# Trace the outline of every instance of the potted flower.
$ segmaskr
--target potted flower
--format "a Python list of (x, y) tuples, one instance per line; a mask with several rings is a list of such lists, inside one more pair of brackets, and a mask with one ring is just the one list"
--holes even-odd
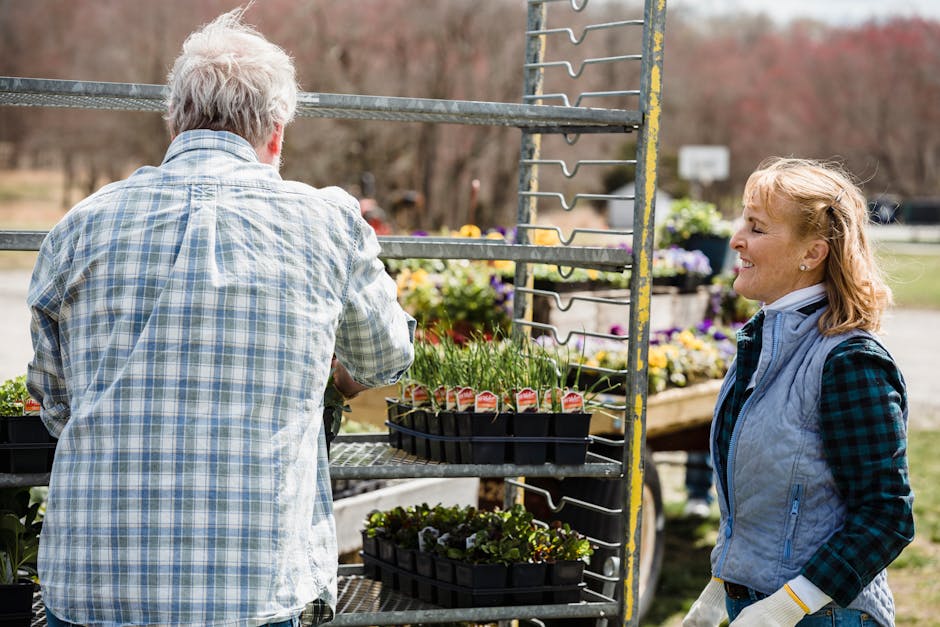
[(38, 518), (39, 503), (30, 503), (30, 494), (28, 488), (0, 489), (0, 624), (28, 627), (31, 622), (34, 580), (37, 576), (36, 570), (41, 522)]
[(709, 278), (722, 272), (728, 255), (729, 243), (732, 232), (731, 223), (724, 219), (714, 204), (685, 198), (674, 201), (664, 221), (658, 228), (658, 246), (662, 248), (676, 246), (689, 250), (701, 250), (709, 260), (712, 272)]
[(0, 468), (0, 472), (18, 473), (22, 474), (48, 472), (51, 466), (56, 440), (52, 438), (39, 417), (40, 409), (39, 403), (31, 398), (27, 389), (25, 374), (0, 384), (0, 450), (4, 449), (8, 451), (7, 457), (9, 468)]

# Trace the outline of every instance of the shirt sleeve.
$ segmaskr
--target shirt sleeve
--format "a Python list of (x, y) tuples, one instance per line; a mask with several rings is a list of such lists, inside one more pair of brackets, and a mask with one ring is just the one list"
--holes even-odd
[(349, 253), (348, 267), (349, 277), (344, 300), (344, 307), (337, 333), (335, 352), (338, 359), (357, 382), (372, 387), (391, 384), (399, 380), (413, 361), (413, 341), (416, 321), (402, 309), (397, 300), (397, 288), (378, 257), (380, 249), (375, 233), (362, 219), (356, 222), (356, 244)]
[(55, 245), (52, 238), (47, 236), (42, 245), (33, 272), (27, 297), (27, 304), (31, 313), (30, 331), (34, 355), (27, 368), (27, 387), (31, 396), (41, 404), (41, 417), (48, 431), (55, 437), (59, 437), (70, 416), (69, 396), (65, 380), (59, 334), (59, 310), (61, 303), (57, 265), (55, 261)]
[(907, 456), (907, 400), (904, 380), (892, 358), (878, 343), (868, 338), (853, 338), (837, 346), (829, 355), (823, 371), (820, 408), (820, 427), (828, 462), (847, 509), (844, 526), (829, 538), (803, 569), (803, 575), (842, 606), (848, 605), (875, 576), (889, 565), (912, 540), (914, 535), (913, 495), (909, 480)]

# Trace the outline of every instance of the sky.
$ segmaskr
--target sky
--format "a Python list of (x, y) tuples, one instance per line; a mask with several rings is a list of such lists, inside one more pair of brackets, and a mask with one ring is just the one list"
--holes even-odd
[(684, 14), (698, 13), (704, 16), (714, 16), (731, 12), (744, 11), (752, 13), (765, 13), (776, 22), (785, 23), (795, 19), (809, 17), (834, 25), (850, 25), (874, 19), (882, 20), (894, 17), (921, 17), (940, 20), (940, 0), (667, 0), (667, 10), (676, 10), (679, 6)]

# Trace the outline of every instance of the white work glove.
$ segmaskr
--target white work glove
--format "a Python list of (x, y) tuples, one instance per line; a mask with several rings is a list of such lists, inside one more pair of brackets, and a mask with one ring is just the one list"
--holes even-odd
[(790, 581), (772, 595), (745, 608), (731, 624), (737, 627), (753, 627), (757, 626), (776, 627), (791, 627), (800, 621), (806, 614), (813, 614), (829, 603), (832, 599), (802, 574)]
[(743, 609), (735, 620), (731, 622), (730, 627), (793, 627), (808, 614), (805, 605), (786, 585), (771, 595)]
[(716, 627), (728, 617), (726, 605), (726, 595), (722, 580), (716, 578), (712, 578), (692, 606), (682, 622), (682, 627)]

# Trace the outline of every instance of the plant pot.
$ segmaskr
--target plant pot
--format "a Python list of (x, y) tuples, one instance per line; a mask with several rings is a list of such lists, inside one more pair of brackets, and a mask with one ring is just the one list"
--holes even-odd
[(368, 536), (366, 530), (361, 531), (363, 554), (378, 558), (379, 557), (378, 550), (378, 543), (377, 538)]
[[(442, 421), (439, 412), (427, 412), (427, 433), (432, 436), (442, 436)], [(428, 451), (430, 459), (439, 462), (444, 461), (444, 444), (443, 440), (428, 438)]]
[(455, 567), (455, 582), (460, 586), (476, 589), (500, 589), (506, 587), (508, 579), (508, 567), (504, 564), (475, 564), (464, 562), (456, 562)]
[(48, 444), (55, 441), (50, 435), (40, 417), (33, 415), (26, 416), (9, 416), (1, 417), (6, 429), (0, 429), (5, 434), (0, 441), (12, 444)]
[(524, 412), (512, 414), (511, 427), (514, 440), (512, 444), (512, 461), (517, 464), (544, 464), (548, 457), (548, 442), (529, 442), (515, 441), (516, 438), (544, 438), (548, 436), (550, 424), (548, 415), (535, 412)]
[(556, 465), (582, 465), (585, 463), (589, 445), (589, 440), (585, 438), (580, 442), (553, 442), (551, 459)]
[(46, 473), (50, 471), (53, 462), (56, 444), (52, 443), (25, 443), (23, 444), (0, 444), (0, 471), (15, 474)]
[(415, 567), (416, 571), (421, 577), (434, 578), (435, 576), (434, 568), (435, 564), (435, 559), (433, 554), (422, 551), (415, 552)]
[(0, 624), (4, 627), (29, 627), (31, 622), (33, 601), (34, 585), (31, 581), (20, 581), (12, 584), (0, 584)]
[(395, 552), (395, 564), (402, 569), (411, 572), (416, 572), (415, 559), (416, 551), (413, 549), (397, 546)]
[(583, 574), (585, 566), (585, 562), (581, 560), (563, 560), (548, 564), (547, 579), (548, 584), (554, 586), (568, 586), (580, 584), (583, 579)]
[(709, 280), (716, 275), (722, 273), (725, 268), (730, 249), (729, 245), (730, 237), (707, 234), (694, 234), (687, 239), (681, 246), (687, 250), (700, 250), (708, 259), (713, 272), (705, 280)]
[(457, 417), (455, 412), (448, 410), (437, 413), (440, 420), (441, 435), (446, 437), (455, 439), (447, 439), (443, 441), (443, 457), (442, 461), (449, 463), (461, 463), (461, 453), (459, 443), (456, 439), (458, 435)]
[(581, 601), (582, 597), (581, 589), (585, 564), (583, 560), (565, 560), (548, 564), (547, 582), (551, 589), (546, 595), (546, 602), (559, 604), (564, 603), (576, 603)]
[(380, 560), (390, 564), (396, 564), (396, 545), (391, 539), (385, 538), (378, 538), (377, 541)]
[[(387, 397), (386, 400), (388, 422), (393, 425), (397, 425), (401, 426), (402, 422), (400, 410), (401, 406), (397, 399)], [(388, 437), (388, 443), (390, 447), (402, 449), (402, 433), (389, 426)]]
[[(401, 417), (402, 426), (407, 429), (414, 430), (415, 426), (415, 408), (409, 405), (402, 408), (404, 412)], [(402, 449), (411, 454), (415, 454), (416, 446), (415, 436), (407, 433), (402, 433)]]
[(550, 415), (551, 427), (551, 432), (554, 437), (575, 438), (586, 438), (589, 434), (590, 428), (591, 414), (587, 413), (554, 413)]
[(434, 564), (435, 578), (441, 582), (450, 583), (454, 583), (455, 579), (454, 570), (455, 572), (455, 561), (445, 557), (436, 555), (434, 558)]
[(428, 603), (435, 603), (436, 599), (436, 590), (437, 586), (433, 580), (418, 578), (416, 583), (417, 591), (417, 596), (419, 599)]
[[(457, 412), (458, 432), (462, 439), (460, 445), (462, 463), (481, 464), (501, 464), (506, 462), (507, 443), (509, 436), (509, 422), (510, 414), (498, 413)], [(504, 441), (472, 441), (478, 437), (504, 438)]]
[[(422, 408), (416, 408), (413, 413), (414, 415), (414, 430), (423, 434), (428, 434), (428, 411)], [(415, 455), (426, 459), (430, 458), (429, 439), (420, 435), (416, 435), (414, 439), (415, 443), (415, 450), (413, 451)]]
[(510, 568), (510, 584), (513, 589), (532, 588), (539, 588), (535, 590), (512, 592), (513, 604), (537, 604), (543, 601), (543, 592), (542, 588), (545, 584), (548, 567), (546, 563), (513, 563)]

